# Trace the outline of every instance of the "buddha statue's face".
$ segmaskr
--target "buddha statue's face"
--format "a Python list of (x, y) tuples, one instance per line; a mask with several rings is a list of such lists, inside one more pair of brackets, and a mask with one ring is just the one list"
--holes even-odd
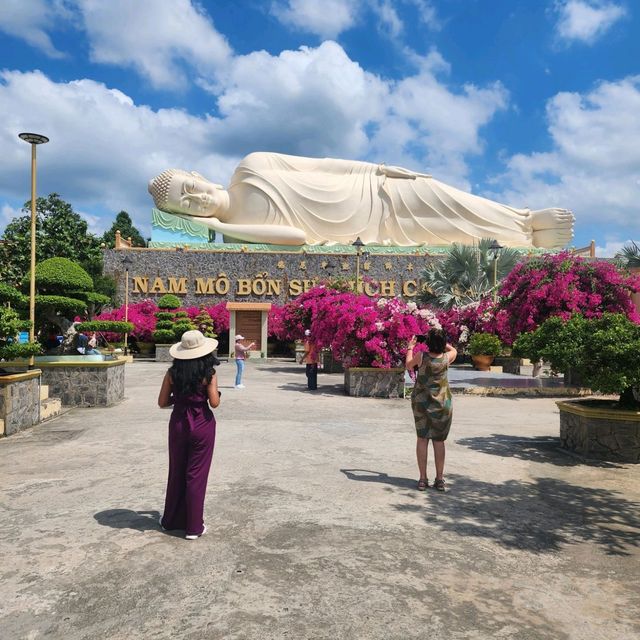
[(169, 169), (150, 181), (148, 189), (152, 196), (157, 207), (170, 213), (199, 217), (225, 217), (226, 211), (227, 193), (221, 186), (210, 182), (195, 172), (188, 172), (180, 170)]

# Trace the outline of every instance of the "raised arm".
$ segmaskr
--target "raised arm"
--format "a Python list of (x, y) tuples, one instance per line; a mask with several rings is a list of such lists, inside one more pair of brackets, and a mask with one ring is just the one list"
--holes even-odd
[(306, 236), (303, 230), (294, 227), (279, 225), (262, 225), (225, 223), (214, 217), (203, 217), (179, 214), (173, 214), (191, 221), (196, 221), (214, 230), (240, 241), (255, 243), (263, 243), (293, 246), (299, 246), (306, 243)]
[(414, 367), (419, 366), (422, 362), (423, 352), (418, 352), (414, 354), (414, 348), (417, 342), (415, 336), (413, 336), (410, 341), (409, 341), (405, 359), (405, 366), (407, 370), (412, 371)]

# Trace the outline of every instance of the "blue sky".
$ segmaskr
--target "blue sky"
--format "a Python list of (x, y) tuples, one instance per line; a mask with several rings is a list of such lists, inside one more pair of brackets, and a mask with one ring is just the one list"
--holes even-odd
[(626, 240), (640, 240), (640, 5), (630, 0), (223, 0), (1, 0), (0, 7), (0, 229), (17, 214), (29, 195), (30, 148), (16, 137), (21, 130), (45, 133), (52, 141), (38, 150), (38, 194), (57, 192), (87, 218), (97, 234), (110, 226), (117, 212), (125, 208), (144, 233), (149, 235), (151, 202), (145, 187), (150, 178), (170, 166), (197, 171), (224, 185), (242, 155), (257, 150), (369, 160), (419, 169), (455, 186), (519, 207), (561, 206), (575, 211), (577, 247), (596, 239), (600, 255), (612, 255)]

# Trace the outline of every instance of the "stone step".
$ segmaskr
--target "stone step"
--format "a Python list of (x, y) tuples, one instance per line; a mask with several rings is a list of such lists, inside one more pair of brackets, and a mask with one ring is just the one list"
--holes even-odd
[(40, 401), (40, 422), (50, 419), (60, 414), (62, 410), (62, 404), (60, 398), (47, 398)]
[(46, 400), (49, 396), (49, 386), (47, 385), (41, 385), (40, 388), (40, 401)]

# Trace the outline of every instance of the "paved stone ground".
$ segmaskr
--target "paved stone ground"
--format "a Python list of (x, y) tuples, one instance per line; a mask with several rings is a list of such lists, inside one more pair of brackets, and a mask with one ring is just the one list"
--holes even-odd
[(0, 441), (0, 555), (1, 559), (0, 638), (129, 639), (418, 639), (613, 639), (638, 638), (640, 557), (640, 467), (584, 463), (557, 450), (559, 419), (553, 399), (456, 396), (454, 424), (447, 451), (448, 493), (415, 492), (414, 436), (408, 400), (352, 399), (341, 394), (341, 376), (319, 375), (319, 392), (306, 392), (302, 368), (287, 362), (248, 362), (245, 391), (232, 390), (233, 365), (224, 363), (219, 370), (223, 394), (217, 443), (206, 506), (208, 533), (194, 543), (160, 531), (156, 523), (162, 505), (166, 470), (166, 429), (169, 413), (156, 407), (157, 392), (166, 364), (138, 363), (127, 366), (127, 400), (113, 409), (76, 409), (46, 424)]

